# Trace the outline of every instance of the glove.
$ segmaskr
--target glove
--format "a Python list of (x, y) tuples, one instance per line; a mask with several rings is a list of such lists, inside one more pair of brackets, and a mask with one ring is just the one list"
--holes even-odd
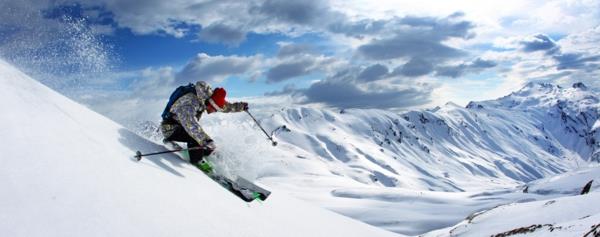
[(242, 109), (242, 111), (247, 111), (249, 106), (248, 103), (244, 102), (240, 102)]
[(213, 141), (214, 140), (208, 139), (210, 140), (205, 140), (201, 146), (203, 148), (199, 151), (202, 152), (202, 157), (206, 157), (213, 153), (217, 147)]
[(202, 145), (203, 149), (205, 152), (206, 156), (207, 156), (213, 152), (216, 148), (216, 146), (213, 140), (211, 139), (207, 139), (209, 140), (205, 140), (204, 144)]

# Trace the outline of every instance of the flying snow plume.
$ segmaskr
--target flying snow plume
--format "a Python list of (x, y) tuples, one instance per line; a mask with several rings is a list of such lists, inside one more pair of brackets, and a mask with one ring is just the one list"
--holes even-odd
[(37, 4), (18, 1), (20, 2), (8, 2), (0, 4), (5, 11), (0, 15), (4, 22), (0, 24), (0, 57), (19, 67), (28, 74), (33, 76), (45, 84), (64, 92), (68, 89), (76, 88), (86, 83), (86, 80), (92, 80), (111, 70), (115, 59), (112, 46), (105, 39), (88, 17), (68, 11), (64, 11), (64, 7), (41, 3)]

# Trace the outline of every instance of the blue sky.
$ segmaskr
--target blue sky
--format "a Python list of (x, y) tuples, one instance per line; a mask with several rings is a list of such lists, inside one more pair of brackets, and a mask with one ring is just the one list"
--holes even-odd
[[(544, 81), (568, 86), (580, 80), (592, 88), (600, 87), (600, 3), (596, 1), (523, 1), (509, 0), (495, 3), (463, 0), (445, 1), (424, 0), (420, 1), (382, 0), (374, 4), (370, 1), (307, 0), (303, 1), (263, 0), (240, 1), (192, 0), (161, 1), (107, 0), (60, 1), (32, 0), (16, 1), (0, 0), (0, 8), (9, 10), (0, 13), (0, 56), (33, 75), (39, 80), (119, 121), (151, 118), (160, 111), (171, 90), (179, 85), (198, 80), (204, 80), (227, 89), (230, 97), (288, 98), (299, 106), (322, 106), (336, 108), (376, 108), (397, 111), (441, 105), (449, 101), (464, 105), (472, 100), (493, 99), (516, 90), (529, 81)], [(124, 111), (138, 111), (125, 116)]]

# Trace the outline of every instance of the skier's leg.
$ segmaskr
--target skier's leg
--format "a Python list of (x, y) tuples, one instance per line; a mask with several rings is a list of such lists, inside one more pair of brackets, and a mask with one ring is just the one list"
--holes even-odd
[(177, 124), (170, 125), (174, 127), (173, 131), (170, 135), (170, 136), (164, 138), (164, 140), (169, 141), (185, 142), (187, 141), (187, 137), (189, 137), (183, 128), (180, 124), (176, 123)]
[[(187, 149), (199, 147), (201, 146), (190, 136), (187, 133), (183, 128), (179, 123), (177, 128), (170, 137), (166, 138), (170, 141), (186, 142), (187, 144)], [(191, 149), (193, 150), (188, 150), (189, 157), (190, 159), (190, 163), (195, 164), (196, 164), (200, 161), (201, 161), (204, 156), (207, 155), (202, 149)]]
[[(190, 158), (190, 163), (195, 164), (196, 164), (202, 160), (204, 156), (204, 151), (201, 149), (193, 149), (188, 151)], [(196, 148), (201, 146), (192, 138), (188, 136), (189, 138), (187, 142), (187, 145), (188, 149), (191, 148)]]

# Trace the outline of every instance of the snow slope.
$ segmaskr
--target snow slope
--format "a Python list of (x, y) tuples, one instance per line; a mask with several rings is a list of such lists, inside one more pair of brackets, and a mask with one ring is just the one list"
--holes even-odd
[[(453, 236), (457, 237), (470, 236), (509, 236), (513, 235), (522, 236), (581, 236), (592, 237), (600, 235), (600, 205), (596, 205), (600, 198), (600, 194), (598, 181), (600, 177), (600, 167), (583, 169), (546, 179), (539, 180), (528, 184), (530, 194), (520, 194), (524, 199), (520, 202), (515, 202), (497, 206), (488, 210), (474, 213), (455, 226), (430, 232), (424, 236), (431, 237)], [(590, 193), (585, 195), (578, 195), (581, 191), (580, 183), (584, 181), (595, 180)], [(538, 199), (541, 194), (551, 198)], [(488, 195), (489, 197), (502, 195)]]
[(294, 199), (275, 189), (268, 202), (246, 204), (224, 190), (197, 170), (172, 155), (150, 157), (138, 163), (131, 158), (136, 150), (155, 151), (163, 148), (138, 136), (108, 119), (68, 99), (33, 80), (0, 59), (0, 106), (4, 111), (0, 116), (1, 131), (0, 146), (1, 151), (0, 184), (2, 191), (0, 198), (0, 235), (5, 236), (397, 236), (391, 233)]

